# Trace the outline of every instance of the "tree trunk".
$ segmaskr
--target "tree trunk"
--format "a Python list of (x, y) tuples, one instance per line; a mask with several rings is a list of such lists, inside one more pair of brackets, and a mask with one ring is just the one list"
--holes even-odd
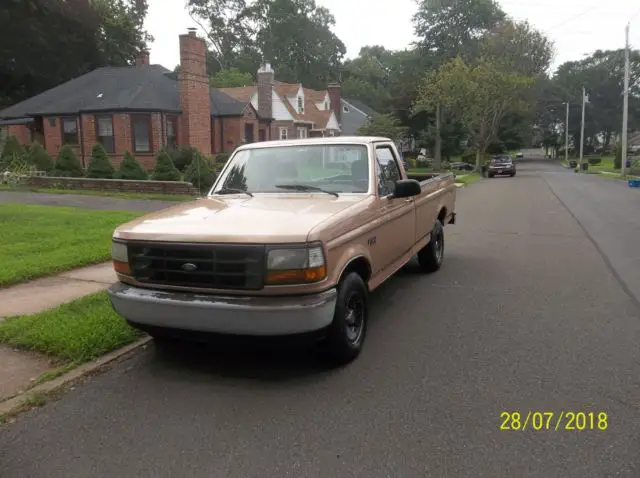
[(437, 103), (436, 108), (436, 129), (434, 163), (434, 171), (440, 171), (441, 167), (441, 120), (441, 112), (440, 105), (441, 104)]
[(481, 171), (481, 152), (479, 148), (477, 149), (476, 150), (476, 171), (479, 172)]

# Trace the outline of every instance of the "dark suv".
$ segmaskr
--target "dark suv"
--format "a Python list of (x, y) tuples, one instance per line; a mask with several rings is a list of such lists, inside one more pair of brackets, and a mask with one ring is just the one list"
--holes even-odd
[(488, 168), (488, 177), (491, 178), (497, 175), (508, 175), (512, 177), (516, 176), (516, 166), (514, 162), (510, 156), (495, 156), (492, 158)]

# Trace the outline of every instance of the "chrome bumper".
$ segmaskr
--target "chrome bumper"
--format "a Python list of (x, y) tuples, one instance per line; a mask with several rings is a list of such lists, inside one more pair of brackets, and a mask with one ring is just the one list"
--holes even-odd
[(246, 335), (265, 336), (288, 335), (316, 331), (328, 326), (333, 319), (337, 294), (335, 289), (312, 295), (279, 297), (227, 297), (143, 289), (120, 283), (115, 283), (108, 290), (114, 310), (130, 322), (136, 324), (194, 331)]

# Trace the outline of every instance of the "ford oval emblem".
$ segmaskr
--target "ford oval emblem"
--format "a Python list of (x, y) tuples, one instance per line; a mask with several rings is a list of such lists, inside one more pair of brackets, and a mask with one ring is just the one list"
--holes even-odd
[(183, 263), (181, 267), (184, 271), (188, 272), (192, 272), (196, 270), (197, 268), (197, 266), (195, 264), (191, 263)]

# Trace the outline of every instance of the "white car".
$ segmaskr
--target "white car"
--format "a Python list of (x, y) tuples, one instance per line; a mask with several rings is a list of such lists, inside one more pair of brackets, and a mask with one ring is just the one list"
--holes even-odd
[(523, 158), (523, 153), (521, 152), (517, 152), (515, 155), (516, 158), (519, 159)]

